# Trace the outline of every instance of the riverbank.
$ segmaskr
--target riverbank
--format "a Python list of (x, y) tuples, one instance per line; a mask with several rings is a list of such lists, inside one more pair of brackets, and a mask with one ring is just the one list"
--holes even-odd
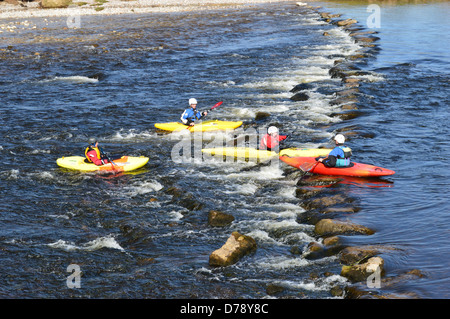
[(17, 18), (44, 17), (87, 15), (107, 15), (137, 13), (158, 13), (195, 11), (229, 7), (246, 6), (265, 3), (283, 2), (280, 0), (181, 0), (132, 0), (128, 1), (122, 0), (74, 0), (67, 7), (59, 8), (42, 8), (41, 1), (21, 2), (14, 0), (0, 1), (0, 19)]

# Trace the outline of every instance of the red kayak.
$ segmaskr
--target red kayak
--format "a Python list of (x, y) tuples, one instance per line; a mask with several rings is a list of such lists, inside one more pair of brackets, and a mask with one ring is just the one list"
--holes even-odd
[(375, 177), (386, 176), (395, 174), (395, 171), (379, 167), (373, 165), (351, 162), (351, 165), (348, 167), (340, 167), (338, 168), (334, 167), (330, 168), (325, 166), (321, 163), (316, 161), (316, 157), (297, 157), (281, 156), (280, 159), (287, 164), (293, 167), (298, 168), (304, 171), (324, 175), (356, 176), (357, 177)]

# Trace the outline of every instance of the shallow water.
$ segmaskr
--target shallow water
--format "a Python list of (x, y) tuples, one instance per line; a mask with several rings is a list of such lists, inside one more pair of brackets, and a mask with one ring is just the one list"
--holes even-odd
[[(369, 187), (360, 181), (337, 184), (326, 192), (346, 196), (360, 211), (345, 218), (377, 230), (373, 236), (346, 236), (348, 244), (383, 244), (397, 249), (383, 255), (389, 277), (418, 268), (426, 277), (379, 289), (381, 293), (410, 293), (423, 298), (448, 298), (448, 293), (448, 203), (448, 91), (448, 48), (417, 42), (418, 29), (429, 42), (448, 36), (448, 20), (434, 18), (436, 13), (443, 15), (448, 3), (382, 8), (382, 26), (378, 31), (377, 50), (370, 51), (371, 57), (359, 66), (370, 74), (362, 76), (358, 105), (362, 115), (345, 122), (335, 115), (340, 107), (329, 103), (344, 84), (327, 74), (336, 59), (358, 53), (361, 48), (345, 31), (320, 20), (316, 11), (286, 3), (210, 12), (82, 17), (80, 29), (65, 29), (66, 18), (27, 19), (14, 32), (1, 34), (0, 53), (1, 132), (0, 149), (3, 165), (0, 171), (2, 201), (0, 205), (1, 296), (7, 298), (271, 298), (266, 289), (270, 284), (285, 288), (277, 298), (330, 298), (332, 286), (349, 284), (339, 273), (341, 265), (335, 256), (309, 261), (301, 253), (309, 242), (316, 240), (314, 226), (300, 222), (302, 200), (295, 196), (298, 175), (285, 165), (257, 165), (253, 163), (194, 160), (176, 163), (170, 155), (184, 135), (162, 134), (154, 129), (155, 122), (177, 121), (190, 97), (196, 97), (202, 110), (224, 100), (224, 104), (209, 114), (211, 118), (245, 121), (243, 128), (235, 133), (205, 134), (204, 145), (215, 139), (230, 139), (277, 124), (290, 136), (288, 147), (330, 147), (330, 139), (339, 128), (354, 127), (359, 134), (348, 139), (356, 161), (376, 164), (397, 171), (392, 177), (382, 179), (388, 187)], [(150, 157), (148, 165), (135, 173), (120, 175), (81, 174), (57, 168), (55, 161), (60, 156), (82, 155), (88, 139), (94, 135), (109, 154)], [(257, 251), (227, 268), (211, 268), (208, 264), (209, 254), (223, 245), (233, 230), (249, 235), (257, 240)], [(207, 213), (212, 209), (228, 212), (236, 217), (231, 227), (214, 228), (207, 225)], [(363, 21), (368, 14), (364, 5), (347, 6), (329, 3), (327, 9)], [(309, 101), (291, 102), (291, 88), (303, 82), (311, 84)], [(68, 265), (77, 264), (82, 272), (80, 289), (67, 288)], [(184, 196), (190, 194), (202, 206), (193, 210)], [(270, 118), (258, 122), (253, 120), (258, 112), (270, 112)], [(183, 191), (181, 199), (168, 191), (173, 186)], [(325, 30), (332, 36), (321, 36)], [(408, 28), (413, 20), (416, 28)]]

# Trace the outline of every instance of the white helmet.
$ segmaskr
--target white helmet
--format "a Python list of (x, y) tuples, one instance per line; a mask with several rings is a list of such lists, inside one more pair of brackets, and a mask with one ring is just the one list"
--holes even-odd
[(278, 128), (274, 126), (270, 126), (272, 127), (269, 127), (267, 132), (269, 133), (267, 134), (272, 134), (277, 133), (279, 132)]
[(345, 138), (344, 135), (340, 134), (337, 134), (334, 138), (334, 139), (338, 144), (342, 144), (345, 142)]
[(196, 104), (197, 104), (197, 100), (194, 98), (190, 98), (189, 101), (189, 105)]

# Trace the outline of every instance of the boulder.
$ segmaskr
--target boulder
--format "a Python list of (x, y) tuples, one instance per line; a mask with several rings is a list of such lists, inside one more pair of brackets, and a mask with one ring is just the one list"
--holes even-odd
[(380, 257), (371, 257), (366, 263), (349, 266), (343, 266), (341, 272), (341, 276), (348, 278), (351, 282), (357, 282), (366, 281), (370, 275), (374, 274), (378, 270), (380, 275), (384, 272), (384, 260)]
[(372, 257), (380, 253), (380, 248), (376, 246), (370, 246), (351, 247), (347, 247), (340, 252), (340, 262), (346, 265), (349, 265), (358, 263), (367, 258)]
[(300, 92), (296, 94), (290, 98), (293, 101), (305, 101), (309, 99), (309, 96), (305, 93)]
[(357, 20), (349, 18), (349, 19), (337, 21), (336, 24), (339, 26), (344, 26), (346, 27), (351, 25), (357, 23)]
[(306, 83), (302, 83), (298, 84), (288, 92), (295, 93), (299, 91), (311, 89), (313, 87), (310, 84)]
[(224, 213), (219, 211), (213, 210), (211, 210), (208, 215), (208, 224), (214, 227), (222, 227), (227, 226), (233, 222), (235, 218), (232, 215)]
[(228, 239), (226, 243), (220, 248), (211, 253), (209, 257), (209, 264), (212, 266), (221, 267), (228, 266), (234, 264), (239, 261), (239, 259), (251, 252), (255, 250), (257, 246), (255, 241), (252, 237), (240, 234), (241, 233), (234, 231)]
[(351, 202), (353, 199), (337, 194), (338, 195), (330, 196), (325, 196), (306, 201), (301, 205), (303, 208), (309, 210), (318, 208), (322, 208), (344, 203)]
[(255, 120), (258, 121), (263, 120), (271, 116), (270, 115), (270, 114), (266, 112), (257, 112), (255, 116)]
[(337, 241), (333, 243), (328, 241), (328, 245), (321, 244), (316, 242), (312, 242), (308, 244), (305, 254), (305, 258), (309, 260), (313, 260), (331, 256), (338, 254), (341, 249), (343, 248)]
[(69, 6), (72, 2), (72, 0), (42, 0), (41, 3), (41, 7), (44, 8), (65, 8)]
[(364, 226), (356, 224), (350, 222), (346, 222), (329, 219), (321, 219), (315, 226), (315, 233), (320, 236), (329, 236), (343, 234), (355, 234), (370, 235), (376, 233), (373, 230)]

